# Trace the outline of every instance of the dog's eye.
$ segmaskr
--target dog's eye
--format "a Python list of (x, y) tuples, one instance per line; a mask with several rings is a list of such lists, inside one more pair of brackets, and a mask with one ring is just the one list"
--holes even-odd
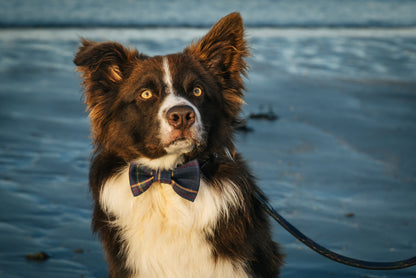
[(202, 95), (202, 89), (199, 87), (194, 87), (193, 90), (193, 94), (198, 97)]
[(153, 95), (151, 91), (150, 90), (147, 90), (143, 91), (140, 95), (142, 99), (150, 99)]

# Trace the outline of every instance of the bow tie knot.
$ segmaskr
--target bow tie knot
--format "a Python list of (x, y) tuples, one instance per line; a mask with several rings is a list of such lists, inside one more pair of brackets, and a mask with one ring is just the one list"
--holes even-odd
[(200, 174), (198, 160), (193, 160), (172, 170), (154, 170), (134, 162), (130, 162), (129, 173), (130, 186), (134, 196), (137, 196), (143, 193), (155, 182), (170, 184), (175, 192), (182, 197), (193, 202), (197, 195), (200, 183)]

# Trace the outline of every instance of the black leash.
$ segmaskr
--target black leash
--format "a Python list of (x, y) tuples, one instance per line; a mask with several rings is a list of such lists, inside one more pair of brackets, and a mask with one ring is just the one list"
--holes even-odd
[(375, 270), (389, 270), (400, 269), (410, 267), (416, 265), (416, 257), (414, 257), (404, 260), (393, 262), (375, 262), (359, 260), (344, 256), (341, 255), (329, 250), (315, 242), (307, 237), (287, 221), (265, 200), (261, 196), (257, 194), (257, 198), (260, 202), (263, 207), (269, 215), (273, 218), (284, 228), (296, 238), (313, 250), (318, 253), (330, 259), (343, 264), (359, 268)]

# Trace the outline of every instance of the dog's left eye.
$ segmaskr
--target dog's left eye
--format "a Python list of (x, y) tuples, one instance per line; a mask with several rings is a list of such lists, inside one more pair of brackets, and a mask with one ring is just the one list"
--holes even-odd
[(202, 89), (199, 87), (194, 87), (193, 90), (193, 94), (198, 97), (202, 95)]
[(140, 95), (142, 99), (150, 99), (153, 95), (151, 91), (150, 90), (147, 90), (143, 91)]

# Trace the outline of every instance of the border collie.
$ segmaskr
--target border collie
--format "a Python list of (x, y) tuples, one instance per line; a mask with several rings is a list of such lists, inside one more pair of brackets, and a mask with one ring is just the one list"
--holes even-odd
[(246, 75), (247, 65), (244, 59), (249, 53), (244, 34), (242, 19), (238, 13), (232, 13), (218, 21), (202, 39), (186, 47), (183, 52), (164, 56), (149, 57), (115, 42), (96, 42), (83, 39), (74, 61), (83, 79), (85, 101), (91, 122), (91, 130), (94, 147), (89, 177), (94, 203), (92, 227), (98, 234), (103, 246), (109, 266), (109, 277), (175, 277), (179, 278), (278, 277), (282, 259), (278, 245), (272, 241), (267, 216), (255, 196), (259, 194), (263, 196), (241, 155), (236, 152), (233, 140), (233, 128), (239, 121), (244, 89), (242, 75)]

